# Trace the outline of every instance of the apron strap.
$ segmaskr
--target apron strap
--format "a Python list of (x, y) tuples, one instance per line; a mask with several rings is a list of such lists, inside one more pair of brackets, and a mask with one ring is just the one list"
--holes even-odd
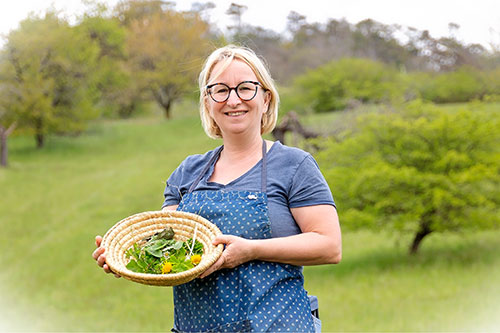
[(267, 193), (267, 145), (265, 140), (263, 140), (262, 151), (262, 161), (261, 180), (261, 189), (262, 193)]
[[(194, 191), (196, 187), (203, 177), (218, 158), (220, 154), (223, 149), (223, 146), (219, 146), (209, 161), (190, 187), (187, 193), (190, 193)], [(261, 183), (261, 191), (266, 194), (267, 190), (267, 147), (266, 142), (267, 141), (263, 140), (262, 151), (262, 160)]]
[(220, 146), (216, 151), (212, 157), (206, 165), (202, 171), (198, 176), (189, 189), (188, 192), (189, 193), (193, 192), (196, 187), (200, 181), (209, 169), (210, 167), (215, 161), (219, 156), (222, 150), (223, 150), (223, 146)]

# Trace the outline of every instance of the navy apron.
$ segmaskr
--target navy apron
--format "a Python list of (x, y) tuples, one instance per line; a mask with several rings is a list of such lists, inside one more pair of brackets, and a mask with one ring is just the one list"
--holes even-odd
[[(315, 332), (309, 299), (303, 285), (304, 281), (301, 267), (293, 265), (254, 260), (230, 269), (221, 269), (202, 279), (198, 278), (187, 283), (173, 287), (175, 319), (174, 331), (187, 332), (236, 332), (269, 331)], [(218, 158), (224, 146), (218, 149), (182, 199), (177, 210), (199, 214), (217, 225), (224, 234), (234, 235), (248, 239), (267, 239), (272, 237), (268, 211), (266, 190), (267, 184), (266, 145), (264, 140), (262, 150), (261, 192), (247, 191), (205, 190), (195, 191), (197, 185)]]

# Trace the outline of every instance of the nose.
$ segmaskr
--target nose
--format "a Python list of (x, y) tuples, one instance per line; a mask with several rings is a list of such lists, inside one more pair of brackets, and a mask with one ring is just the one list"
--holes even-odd
[(241, 104), (241, 100), (236, 93), (236, 91), (237, 90), (234, 89), (230, 90), (228, 100), (227, 98), (226, 104), (229, 106), (235, 106)]

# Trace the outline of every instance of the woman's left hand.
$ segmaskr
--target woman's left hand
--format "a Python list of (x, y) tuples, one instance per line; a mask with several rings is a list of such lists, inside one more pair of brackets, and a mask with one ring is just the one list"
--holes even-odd
[(233, 268), (246, 262), (254, 259), (251, 240), (231, 235), (220, 235), (215, 238), (213, 242), (214, 245), (224, 244), (225, 248), (220, 258), (199, 277), (203, 278), (220, 269), (227, 268)]

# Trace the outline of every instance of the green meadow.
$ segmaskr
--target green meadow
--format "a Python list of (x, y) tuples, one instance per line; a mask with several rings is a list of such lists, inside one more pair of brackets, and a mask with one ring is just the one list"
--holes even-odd
[[(0, 331), (170, 331), (173, 321), (172, 289), (168, 287), (149, 287), (104, 274), (91, 257), (95, 235), (104, 234), (108, 228), (121, 219), (135, 213), (160, 209), (165, 181), (177, 165), (189, 154), (202, 153), (221, 143), (206, 137), (195, 111), (184, 111), (192, 105), (185, 105), (174, 110), (173, 119), (169, 121), (154, 113), (127, 120), (111, 120), (94, 123), (81, 135), (74, 137), (49, 137), (45, 149), (37, 150), (31, 136), (18, 135), (9, 139), (10, 167), (0, 171)], [(343, 236), (343, 259), (340, 265), (305, 267), (306, 289), (319, 297), (323, 331), (500, 331), (500, 231), (454, 234), (434, 234), (425, 239), (417, 256), (409, 256), (406, 250), (412, 235), (400, 236), (386, 232), (344, 231)], [(336, 118), (326, 115), (314, 117), (309, 123), (323, 123)]]

